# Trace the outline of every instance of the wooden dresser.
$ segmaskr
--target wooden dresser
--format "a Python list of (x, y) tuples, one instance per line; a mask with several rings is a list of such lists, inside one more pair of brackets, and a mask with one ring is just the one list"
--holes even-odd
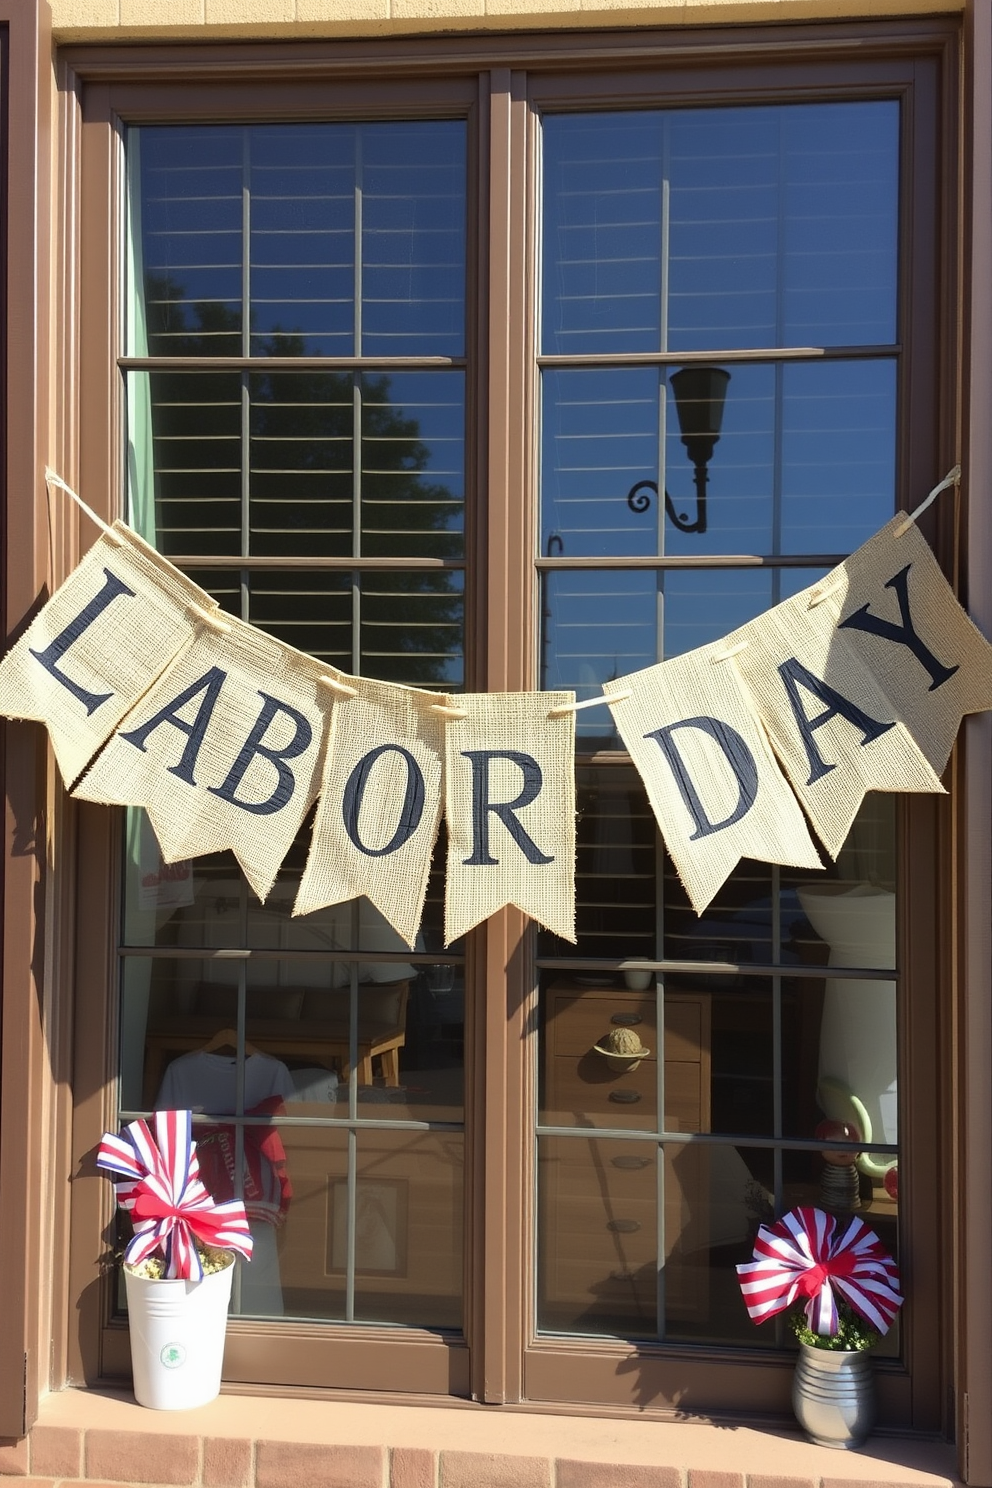
[[(658, 1207), (664, 1213), (664, 1278), (666, 1318), (702, 1318), (708, 1299), (708, 1253), (709, 1163), (706, 1149), (672, 1145), (661, 1150), (657, 1142), (561, 1136), (542, 1138), (539, 1159), (539, 1324), (544, 1328), (583, 1332), (619, 1332), (629, 1336), (657, 1336)], [(680, 1132), (710, 1129), (710, 996), (705, 992), (665, 990), (664, 1121), (658, 1119), (658, 1035), (655, 992), (583, 985), (562, 979), (546, 993), (541, 1121), (544, 1125)], [(630, 1028), (649, 1051), (635, 1066), (613, 1068), (596, 1048), (616, 1026)], [(659, 1179), (665, 1198), (659, 1207)]]

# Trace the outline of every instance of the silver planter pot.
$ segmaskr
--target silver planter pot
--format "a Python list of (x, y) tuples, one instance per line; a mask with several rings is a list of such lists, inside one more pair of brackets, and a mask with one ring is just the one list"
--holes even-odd
[(865, 1351), (824, 1350), (801, 1343), (793, 1383), (793, 1408), (797, 1419), (811, 1440), (819, 1445), (844, 1449), (856, 1448), (864, 1442), (874, 1425), (876, 1413), (874, 1383), (870, 1355)]

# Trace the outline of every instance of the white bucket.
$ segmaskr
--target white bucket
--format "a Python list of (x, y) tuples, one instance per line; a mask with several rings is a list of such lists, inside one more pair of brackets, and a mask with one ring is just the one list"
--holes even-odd
[(128, 1307), (134, 1395), (140, 1405), (161, 1410), (182, 1410), (206, 1404), (219, 1394), (228, 1311), (234, 1268), (232, 1254), (231, 1263), (222, 1270), (205, 1276), (202, 1281), (143, 1278), (124, 1268)]

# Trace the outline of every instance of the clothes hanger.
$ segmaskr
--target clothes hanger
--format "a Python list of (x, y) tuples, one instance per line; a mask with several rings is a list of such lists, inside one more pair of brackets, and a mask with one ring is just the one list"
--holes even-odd
[[(228, 1027), (218, 1030), (202, 1047), (201, 1052), (218, 1052), (227, 1047), (237, 1052), (238, 1038), (236, 1030)], [(261, 1051), (246, 1039), (244, 1043), (244, 1048), (246, 1057), (258, 1055)]]

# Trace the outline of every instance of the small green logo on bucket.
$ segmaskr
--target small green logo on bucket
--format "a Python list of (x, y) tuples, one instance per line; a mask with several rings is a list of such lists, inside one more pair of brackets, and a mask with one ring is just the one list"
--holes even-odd
[(183, 1345), (179, 1343), (168, 1343), (162, 1349), (160, 1355), (161, 1362), (166, 1368), (173, 1369), (181, 1367), (186, 1361), (187, 1353)]

